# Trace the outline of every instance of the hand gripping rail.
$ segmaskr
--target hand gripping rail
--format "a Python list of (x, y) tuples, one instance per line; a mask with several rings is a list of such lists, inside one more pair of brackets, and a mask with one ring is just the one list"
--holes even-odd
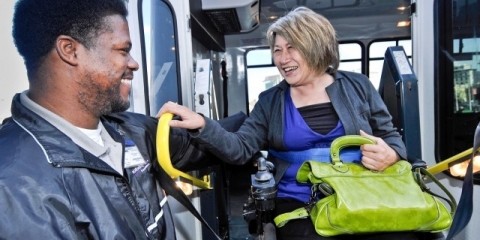
[(156, 141), (157, 159), (159, 164), (171, 178), (179, 178), (183, 181), (189, 182), (193, 185), (203, 189), (210, 189), (212, 188), (209, 180), (206, 175), (205, 180), (199, 179), (181, 171), (177, 169), (172, 165), (170, 157), (169, 144), (169, 136), (170, 130), (169, 121), (173, 118), (173, 114), (169, 113), (164, 113), (166, 114), (162, 114), (159, 120), (157, 128)]

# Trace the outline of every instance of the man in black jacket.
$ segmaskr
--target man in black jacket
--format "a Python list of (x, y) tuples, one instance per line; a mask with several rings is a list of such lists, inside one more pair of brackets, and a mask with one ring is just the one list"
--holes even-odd
[[(12, 117), (5, 120), (0, 130), (0, 237), (8, 239), (176, 239), (171, 213), (161, 183), (156, 179), (159, 169), (154, 148), (157, 120), (142, 115), (124, 112), (129, 106), (129, 96), (133, 74), (139, 66), (129, 53), (132, 44), (130, 40), (126, 6), (124, 0), (19, 0), (16, 5), (13, 23), (13, 35), (18, 51), (24, 58), (30, 86), (28, 90), (15, 96), (12, 102)], [(188, 160), (201, 161), (207, 155), (181, 130), (173, 130), (170, 138), (172, 149), (172, 161), (184, 163)]]

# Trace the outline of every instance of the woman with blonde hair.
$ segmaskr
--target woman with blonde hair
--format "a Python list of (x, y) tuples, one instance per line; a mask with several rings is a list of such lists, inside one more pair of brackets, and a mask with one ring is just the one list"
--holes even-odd
[[(339, 61), (338, 44), (334, 28), (326, 18), (305, 7), (298, 7), (271, 25), (266, 33), (275, 64), (284, 79), (281, 83), (261, 93), (259, 99), (249, 117), (237, 132), (231, 133), (225, 131), (213, 121), (193, 112), (187, 108), (170, 102), (163, 106), (160, 113), (170, 112), (180, 116), (181, 120), (170, 121), (170, 126), (191, 129), (191, 135), (204, 144), (221, 159), (232, 164), (243, 164), (250, 160), (260, 150), (268, 150), (268, 159), (275, 163), (278, 188), (276, 203), (275, 216), (304, 206), (310, 201), (311, 185), (297, 182), (295, 176), (300, 165), (307, 160), (330, 161), (328, 152), (331, 142), (336, 138), (344, 135), (359, 134), (374, 140), (375, 144), (366, 144), (348, 154), (352, 161), (357, 161), (372, 170), (382, 171), (400, 159), (406, 159), (406, 151), (400, 135), (392, 123), (392, 118), (379, 94), (366, 76), (357, 73), (338, 71)], [(310, 219), (301, 219), (288, 222), (284, 227), (277, 229), (277, 239), (420, 239), (413, 233), (384, 233), (356, 236), (348, 235), (328, 238), (317, 235)]]

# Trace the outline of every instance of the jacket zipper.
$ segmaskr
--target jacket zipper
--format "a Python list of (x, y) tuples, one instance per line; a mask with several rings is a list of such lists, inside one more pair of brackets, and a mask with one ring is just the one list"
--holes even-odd
[[(125, 180), (122, 176), (121, 178), (118, 178), (121, 185), (122, 191), (122, 193), (127, 200), (135, 211), (136, 214), (139, 219), (141, 219), (145, 224), (145, 220), (142, 215), (139, 207), (137, 202), (132, 195), (132, 191), (130, 186)], [(146, 229), (145, 231), (145, 235), (146, 233), (147, 238), (151, 239), (152, 238), (150, 234)]]

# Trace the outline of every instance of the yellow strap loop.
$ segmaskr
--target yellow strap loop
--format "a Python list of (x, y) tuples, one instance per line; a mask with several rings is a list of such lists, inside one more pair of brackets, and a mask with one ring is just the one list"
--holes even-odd
[(169, 144), (169, 136), (170, 130), (169, 121), (173, 118), (173, 114), (169, 113), (161, 114), (158, 124), (156, 137), (156, 141), (157, 159), (159, 164), (165, 171), (169, 175), (173, 178), (179, 178), (183, 181), (187, 181), (193, 185), (203, 189), (211, 189), (211, 185), (207, 178), (206, 182), (181, 171), (177, 169), (172, 165), (170, 157)]
[(438, 163), (432, 166), (427, 168), (428, 172), (434, 175), (444, 171), (448, 169), (452, 166), (456, 164), (464, 161), (468, 159), (470, 159), (473, 149), (474, 148), (470, 148), (449, 158)]

